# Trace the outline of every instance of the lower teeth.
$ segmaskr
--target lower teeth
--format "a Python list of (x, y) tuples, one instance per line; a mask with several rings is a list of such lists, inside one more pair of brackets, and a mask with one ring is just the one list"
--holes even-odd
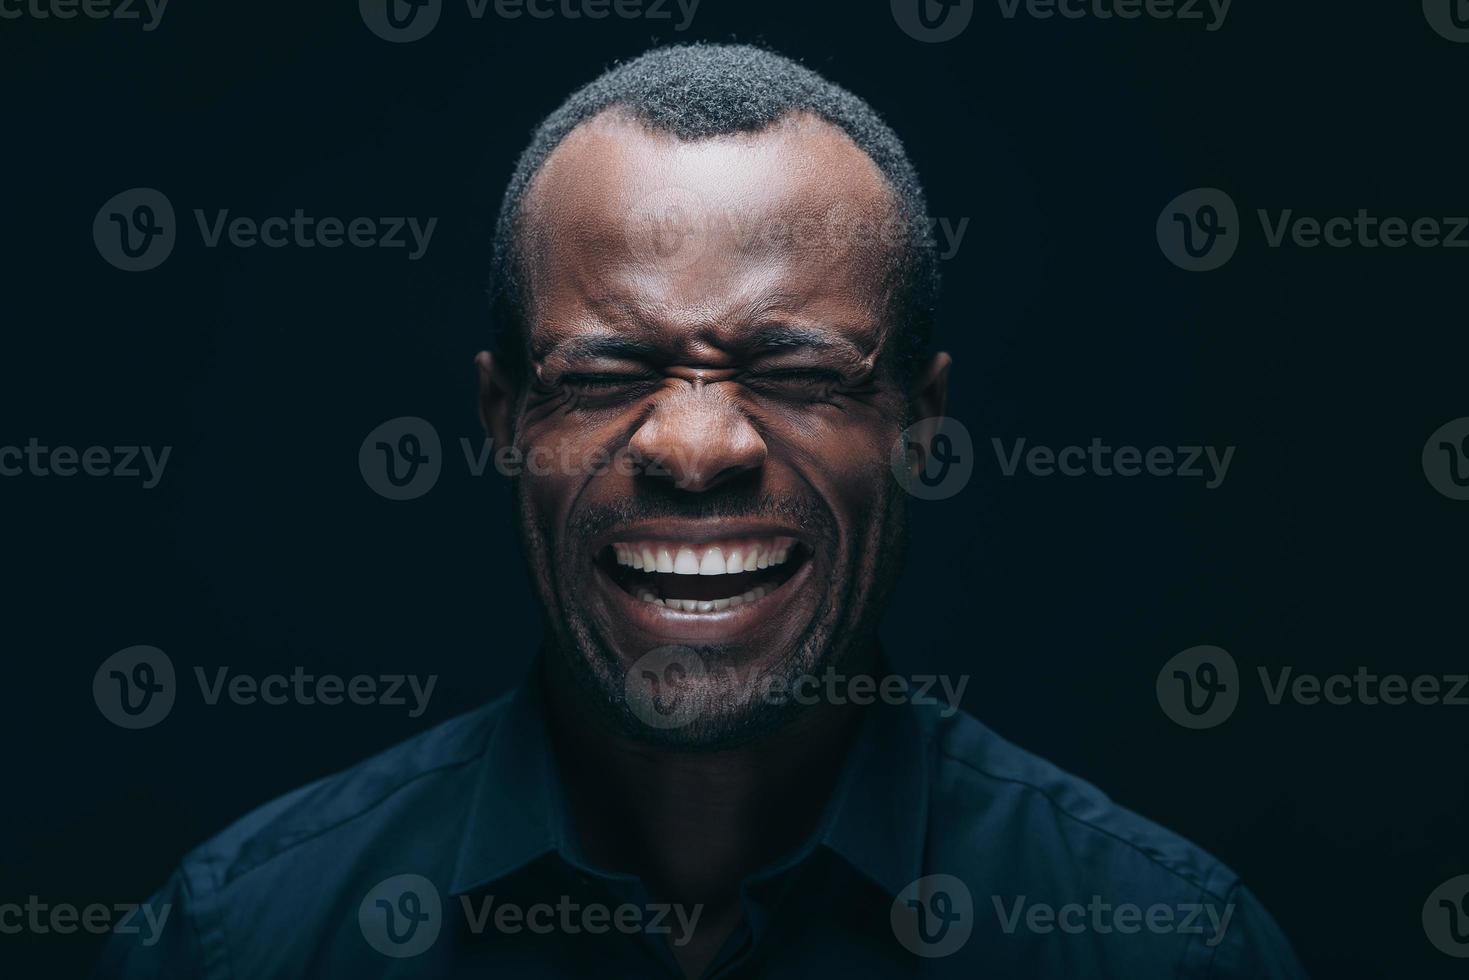
[(704, 613), (716, 611), (756, 601), (771, 590), (764, 586), (759, 586), (738, 596), (713, 600), (673, 599), (663, 599), (656, 596), (649, 590), (640, 591), (639, 597), (644, 601), (671, 609), (687, 612), (697, 612)]

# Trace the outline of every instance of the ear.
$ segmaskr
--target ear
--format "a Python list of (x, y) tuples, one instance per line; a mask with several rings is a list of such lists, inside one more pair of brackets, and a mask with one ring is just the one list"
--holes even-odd
[(917, 371), (914, 377), (910, 397), (913, 408), (913, 422), (944, 415), (947, 402), (948, 375), (952, 359), (946, 352), (938, 352)]
[(513, 415), (516, 397), (516, 387), (488, 351), (481, 351), (475, 358), (478, 374), (478, 395), (480, 420), (486, 435), (497, 449), (512, 444), (513, 430)]

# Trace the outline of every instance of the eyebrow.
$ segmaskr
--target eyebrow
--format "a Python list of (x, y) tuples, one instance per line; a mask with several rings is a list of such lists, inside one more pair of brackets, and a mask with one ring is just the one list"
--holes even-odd
[[(557, 357), (571, 360), (607, 358), (621, 360), (655, 361), (663, 351), (659, 345), (625, 335), (610, 334), (571, 338), (555, 345), (553, 349)], [(785, 325), (772, 325), (758, 328), (738, 345), (748, 350), (762, 352), (796, 350), (805, 348), (825, 351), (842, 350), (856, 355), (861, 352), (845, 338), (835, 338), (823, 330)]]
[(660, 349), (652, 343), (620, 335), (597, 336), (572, 338), (555, 346), (555, 352), (570, 359), (584, 359), (607, 358), (633, 360), (645, 360), (653, 358)]
[(754, 350), (786, 350), (807, 347), (826, 350), (841, 345), (833, 341), (827, 333), (813, 329), (778, 325), (759, 328), (750, 338), (749, 345)]

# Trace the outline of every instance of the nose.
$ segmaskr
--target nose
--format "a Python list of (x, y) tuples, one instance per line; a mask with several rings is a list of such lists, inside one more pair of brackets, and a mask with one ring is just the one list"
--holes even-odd
[(766, 444), (726, 386), (693, 381), (663, 395), (629, 440), (629, 451), (646, 476), (667, 480), (677, 488), (691, 492), (703, 492), (762, 466), (767, 454)]

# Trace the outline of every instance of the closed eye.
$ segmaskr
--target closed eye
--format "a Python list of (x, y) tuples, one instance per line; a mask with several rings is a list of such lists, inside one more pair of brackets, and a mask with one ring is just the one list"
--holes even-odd
[(841, 384), (845, 380), (841, 374), (833, 370), (812, 368), (790, 368), (766, 370), (745, 374), (742, 379), (747, 384), (753, 387), (808, 388), (830, 388)]
[(842, 381), (842, 376), (837, 372), (825, 369), (803, 368), (791, 368), (760, 371), (745, 376), (756, 380), (795, 381), (818, 381), (836, 383)]
[(570, 387), (591, 391), (603, 391), (647, 384), (657, 380), (654, 376), (646, 374), (567, 374), (562, 376), (561, 383)]

